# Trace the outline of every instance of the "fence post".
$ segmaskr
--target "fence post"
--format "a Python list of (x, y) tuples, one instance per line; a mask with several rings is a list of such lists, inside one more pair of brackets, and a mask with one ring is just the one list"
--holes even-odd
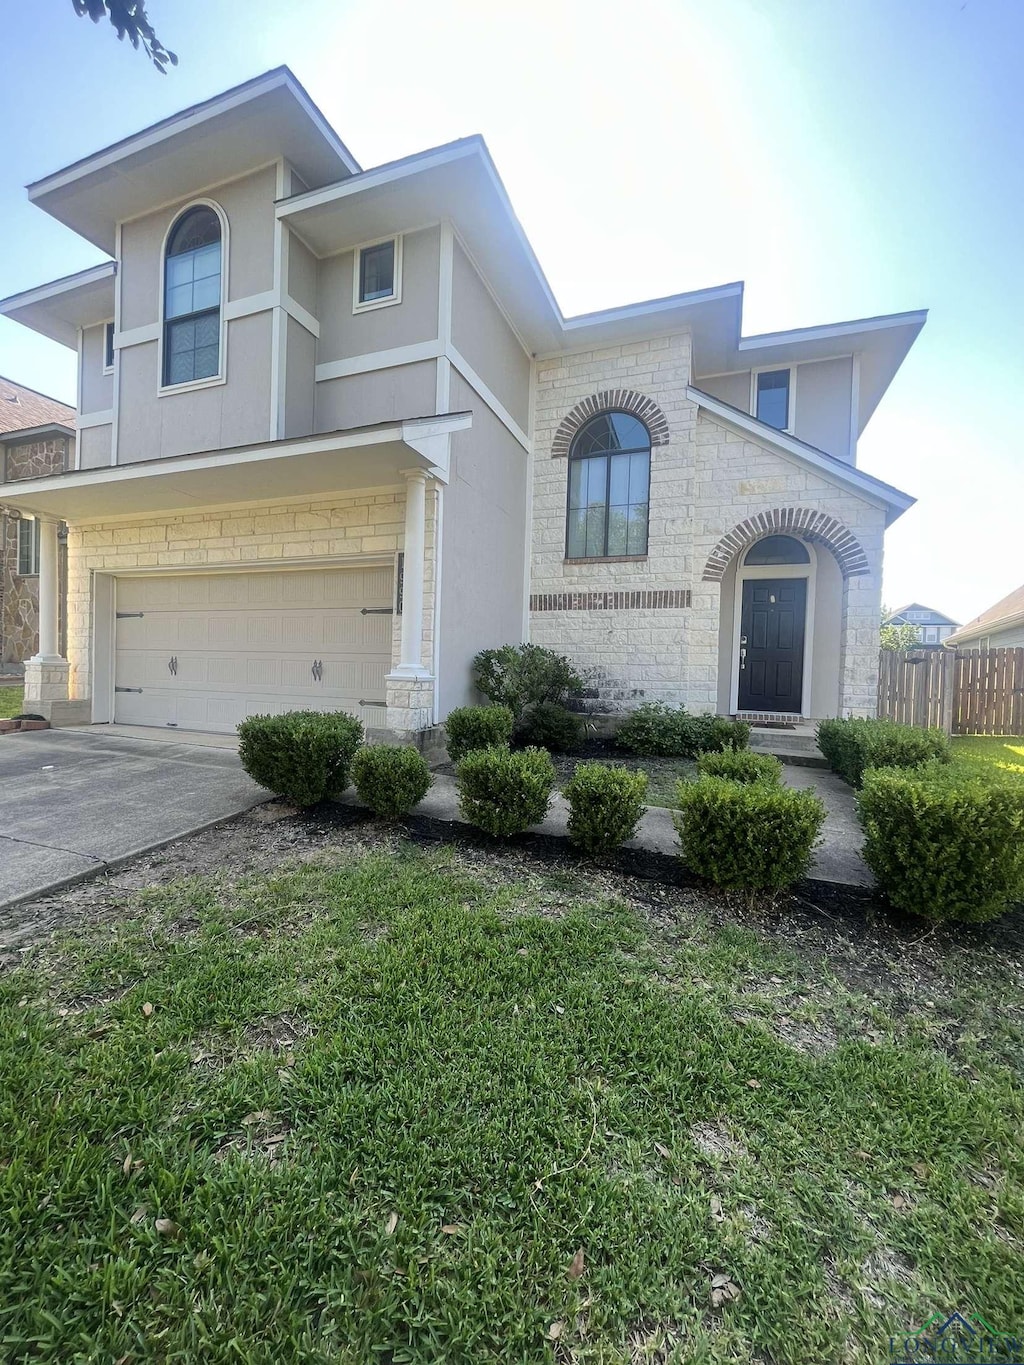
[(955, 691), (957, 671), (957, 658), (956, 651), (943, 649), (942, 670), (940, 676), (940, 726), (947, 735), (952, 734), (955, 705)]

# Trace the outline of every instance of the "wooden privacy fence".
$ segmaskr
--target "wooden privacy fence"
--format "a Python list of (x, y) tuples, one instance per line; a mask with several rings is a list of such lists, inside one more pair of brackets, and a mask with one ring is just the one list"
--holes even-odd
[(903, 651), (880, 651), (878, 716), (914, 726), (938, 726), (948, 733), (971, 735), (1024, 735), (1024, 647), (957, 652), (940, 648)]

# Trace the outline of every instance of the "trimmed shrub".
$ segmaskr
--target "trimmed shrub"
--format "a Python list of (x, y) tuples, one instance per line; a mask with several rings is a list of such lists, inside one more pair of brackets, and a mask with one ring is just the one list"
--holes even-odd
[(644, 810), (648, 781), (646, 773), (594, 762), (577, 765), (573, 778), (562, 789), (570, 807), (568, 826), (569, 839), (590, 856), (611, 853), (621, 844), (634, 836)]
[(681, 843), (681, 856), (688, 867), (718, 887), (779, 892), (806, 874), (825, 816), (825, 808), (815, 794), (761, 781), (743, 783), (708, 775), (692, 783), (679, 783), (680, 812), (674, 816)]
[(674, 708), (658, 701), (643, 704), (631, 713), (616, 734), (616, 744), (640, 756), (689, 758), (703, 752), (745, 749), (751, 729), (747, 723), (710, 715), (690, 715), (683, 706)]
[(817, 727), (817, 743), (830, 767), (852, 786), (859, 787), (867, 769), (874, 767), (916, 769), (934, 761), (947, 764), (951, 758), (951, 744), (944, 732), (934, 728), (925, 729), (899, 724), (888, 719), (842, 719), (823, 720)]
[(312, 806), (324, 799), (340, 796), (348, 785), (350, 765), (363, 736), (363, 725), (355, 717), (339, 712), (294, 711), (277, 715), (259, 715), (247, 718), (238, 725), (239, 755), (244, 770), (260, 785), (300, 807)]
[(548, 702), (562, 704), (584, 691), (584, 682), (569, 659), (549, 649), (533, 644), (510, 645), (477, 653), (473, 661), (475, 683), (480, 692), (495, 704), (507, 706), (518, 723), (529, 707)]
[(419, 752), (410, 745), (375, 745), (361, 748), (352, 761), (352, 777), (361, 800), (378, 815), (386, 819), (396, 819), (406, 814), (427, 794), (432, 780), (428, 766)]
[(530, 748), (517, 752), (496, 748), (491, 748), (468, 753), (459, 763), (457, 773), (460, 811), (465, 819), (493, 836), (505, 838), (521, 832), (542, 820), (547, 812), (555, 777), (555, 769), (549, 754), (542, 749)]
[(471, 706), (456, 709), (450, 712), (445, 722), (447, 751), (451, 761), (458, 763), (468, 752), (493, 747), (507, 747), (512, 737), (514, 718), (510, 709), (502, 705), (488, 706)]
[(697, 767), (699, 776), (711, 776), (724, 778), (740, 783), (765, 782), (778, 785), (782, 782), (783, 762), (773, 755), (745, 750), (730, 750), (706, 752), (698, 756)]
[(578, 748), (582, 741), (584, 729), (582, 717), (553, 702), (541, 702), (529, 710), (515, 731), (516, 740), (522, 744), (546, 749), (551, 752), (566, 753)]
[(1004, 912), (1012, 902), (1024, 899), (1024, 785), (934, 764), (918, 771), (878, 768), (865, 773), (858, 799), (858, 814), (865, 833), (864, 858), (889, 902), (898, 909), (933, 920), (986, 921)]

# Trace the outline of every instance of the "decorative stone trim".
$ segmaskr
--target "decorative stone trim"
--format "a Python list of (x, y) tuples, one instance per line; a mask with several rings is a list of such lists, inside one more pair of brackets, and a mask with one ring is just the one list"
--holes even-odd
[(871, 571), (867, 557), (859, 542), (841, 522), (823, 512), (807, 508), (773, 508), (742, 521), (717, 543), (706, 563), (702, 577), (707, 582), (721, 581), (731, 561), (751, 544), (765, 535), (780, 533), (793, 533), (806, 540), (825, 544), (838, 562), (844, 578), (868, 575)]
[(568, 611), (684, 609), (691, 607), (691, 589), (666, 589), (661, 590), (605, 591), (575, 591), (535, 594), (530, 597), (530, 611), (535, 612)]
[(551, 452), (552, 458), (567, 458), (573, 438), (587, 420), (604, 412), (613, 411), (627, 412), (639, 418), (647, 426), (652, 446), (668, 444), (670, 438), (668, 422), (660, 407), (655, 401), (636, 391), (618, 389), (595, 393), (582, 400), (561, 421), (553, 438)]

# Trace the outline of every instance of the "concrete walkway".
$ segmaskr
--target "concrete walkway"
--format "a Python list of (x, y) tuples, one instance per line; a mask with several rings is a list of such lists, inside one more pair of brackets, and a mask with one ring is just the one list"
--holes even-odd
[(270, 796), (242, 772), (233, 738), (222, 748), (219, 736), (175, 736), (172, 742), (160, 731), (153, 740), (103, 726), (16, 733), (0, 738), (0, 907), (55, 889), (251, 808)]

